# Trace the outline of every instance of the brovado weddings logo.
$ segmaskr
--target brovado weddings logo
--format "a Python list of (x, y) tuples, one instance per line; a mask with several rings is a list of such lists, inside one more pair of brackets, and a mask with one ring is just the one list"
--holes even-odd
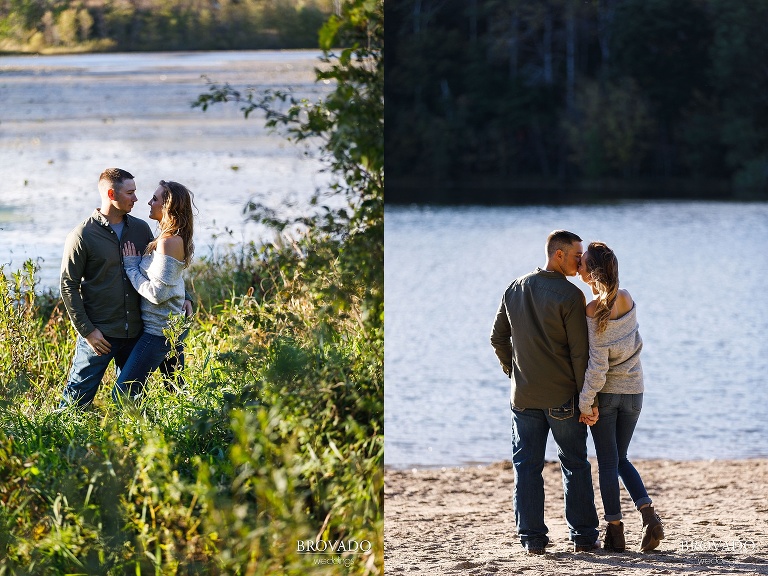
[(366, 540), (358, 541), (354, 539), (345, 540), (339, 540), (334, 541), (326, 540), (303, 540), (297, 541), (297, 552), (300, 554), (330, 554), (334, 555), (347, 554), (365, 554), (371, 551), (372, 545), (370, 541)]
[(367, 554), (371, 552), (372, 548), (372, 543), (367, 540), (358, 541), (354, 539), (332, 541), (328, 540), (301, 540), (297, 541), (297, 552), (302, 555), (319, 555), (313, 562), (317, 565), (343, 565), (348, 568), (352, 566), (354, 562), (354, 557), (348, 557), (352, 555)]
[(699, 565), (723, 565), (727, 564), (734, 565), (739, 562), (738, 556), (756, 552), (757, 548), (757, 544), (751, 539), (744, 540), (738, 539), (729, 540), (715, 539), (708, 540), (688, 539), (680, 540), (678, 547), (679, 551), (685, 553), (693, 553), (693, 558)]

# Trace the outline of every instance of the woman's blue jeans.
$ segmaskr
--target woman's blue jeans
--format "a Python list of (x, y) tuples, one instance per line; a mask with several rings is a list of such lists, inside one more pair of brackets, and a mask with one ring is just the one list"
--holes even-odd
[(151, 373), (163, 364), (171, 348), (169, 341), (165, 336), (158, 336), (144, 332), (139, 338), (119, 375), (112, 393), (113, 400), (120, 405), (123, 401), (126, 394), (134, 399), (143, 392), (144, 386)]
[(548, 542), (548, 529), (544, 521), (544, 490), (543, 471), (547, 438), (550, 430), (558, 447), (558, 456), (562, 472), (565, 502), (565, 514), (570, 533), (570, 539), (577, 545), (592, 545), (597, 539), (598, 518), (595, 507), (590, 464), (587, 458), (586, 440), (587, 436), (587, 426), (579, 421), (574, 399), (560, 407), (549, 409), (512, 409), (513, 462), (515, 475), (514, 502), (516, 522), (521, 543), (525, 546), (544, 547)]
[(597, 455), (599, 483), (604, 509), (604, 520), (609, 521), (621, 520), (620, 491), (618, 479), (620, 478), (637, 508), (651, 501), (639, 474), (627, 457), (628, 448), (642, 409), (643, 394), (620, 394), (598, 393), (599, 418), (596, 424), (590, 427)]

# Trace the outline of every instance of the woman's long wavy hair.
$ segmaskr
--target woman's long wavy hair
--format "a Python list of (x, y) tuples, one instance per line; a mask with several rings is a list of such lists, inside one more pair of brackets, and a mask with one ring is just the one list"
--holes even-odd
[(159, 184), (163, 189), (162, 201), (163, 199), (162, 216), (159, 224), (160, 230), (159, 236), (147, 246), (146, 253), (148, 254), (155, 250), (159, 239), (164, 236), (177, 235), (182, 238), (184, 246), (184, 257), (185, 267), (190, 264), (194, 252), (193, 233), (193, 207), (194, 203), (193, 194), (183, 185), (173, 181), (160, 180)]
[(618, 261), (613, 251), (605, 244), (601, 242), (592, 242), (588, 245), (585, 263), (590, 280), (597, 292), (595, 317), (598, 325), (597, 329), (598, 333), (603, 332), (607, 327), (611, 312), (617, 297), (619, 286), (619, 274)]

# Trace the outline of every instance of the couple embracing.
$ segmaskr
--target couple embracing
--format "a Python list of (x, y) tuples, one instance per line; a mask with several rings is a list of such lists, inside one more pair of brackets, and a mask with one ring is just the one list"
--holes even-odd
[[(606, 523), (603, 548), (623, 553), (626, 547), (620, 502), (619, 477), (642, 516), (641, 552), (656, 549), (665, 533), (639, 474), (627, 457), (627, 450), (640, 414), (644, 388), (639, 355), (642, 347), (636, 315), (636, 307), (628, 291), (619, 288), (618, 261), (613, 251), (601, 242), (592, 242), (584, 252), (581, 238), (573, 233), (559, 229), (548, 236), (546, 244), (547, 265), (515, 280), (504, 293), (490, 339), (503, 369), (511, 380), (511, 392), (515, 518), (521, 544), (529, 554), (543, 554), (549, 541), (544, 520), (544, 485), (542, 475), (547, 437), (550, 430), (557, 445), (563, 480), (566, 520), (575, 552), (589, 552), (600, 547), (590, 464), (587, 459), (587, 426), (590, 426), (597, 456), (599, 483)], [(595, 298), (588, 305), (581, 290), (565, 277), (577, 275), (589, 285)]]
[(149, 218), (158, 222), (159, 234), (155, 239), (147, 222), (129, 215), (138, 198), (133, 174), (118, 168), (109, 168), (101, 174), (98, 182), (101, 204), (88, 219), (76, 226), (67, 237), (61, 268), (61, 295), (70, 318), (78, 334), (73, 362), (59, 408), (89, 405), (94, 399), (109, 363), (114, 360), (118, 379), (112, 392), (113, 400), (120, 406), (127, 396), (134, 399), (141, 394), (149, 375), (158, 368), (169, 378), (183, 364), (183, 348), (178, 343), (175, 357), (171, 358), (171, 344), (164, 334), (170, 315), (192, 315), (191, 298), (185, 291), (182, 273), (191, 261), (193, 250), (193, 196), (187, 188), (175, 182), (160, 181), (149, 202)]

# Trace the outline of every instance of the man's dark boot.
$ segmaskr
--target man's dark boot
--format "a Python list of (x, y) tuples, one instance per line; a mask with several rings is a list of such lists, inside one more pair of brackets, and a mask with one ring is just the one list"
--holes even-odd
[(643, 523), (644, 533), (641, 545), (641, 551), (646, 552), (657, 548), (660, 542), (664, 537), (663, 525), (659, 517), (655, 512), (651, 505), (640, 510), (642, 515)]

